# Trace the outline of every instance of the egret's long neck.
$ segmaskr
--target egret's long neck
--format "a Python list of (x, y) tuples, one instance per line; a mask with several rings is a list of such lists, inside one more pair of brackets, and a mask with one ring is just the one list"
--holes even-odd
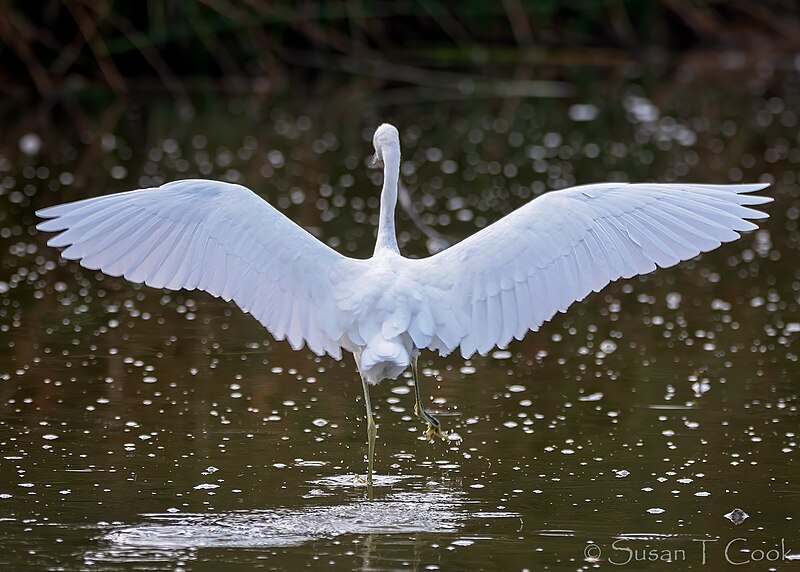
[(400, 154), (398, 149), (389, 149), (384, 155), (384, 183), (381, 193), (380, 212), (375, 253), (383, 249), (389, 249), (399, 253), (396, 235), (395, 224), (395, 212), (398, 195), (399, 172), (400, 162)]

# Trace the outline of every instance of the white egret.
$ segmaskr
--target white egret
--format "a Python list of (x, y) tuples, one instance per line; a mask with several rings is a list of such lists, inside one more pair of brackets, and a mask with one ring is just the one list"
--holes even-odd
[(372, 481), (376, 430), (368, 387), (412, 367), (417, 415), (427, 423), (426, 437), (442, 436), (439, 421), (425, 410), (420, 395), (417, 358), (421, 349), (432, 349), (444, 356), (459, 348), (463, 358), (506, 346), (514, 338), (519, 339), (574, 303), (612, 281), (670, 266), (740, 237), (739, 232), (758, 228), (746, 219), (766, 219), (766, 214), (748, 207), (769, 202), (771, 198), (746, 194), (765, 188), (766, 184), (726, 185), (600, 183), (546, 193), (458, 244), (425, 259), (408, 259), (399, 254), (394, 216), (397, 200), (401, 153), (398, 130), (385, 123), (374, 134), (375, 163), (385, 168), (374, 256), (364, 260), (348, 258), (322, 243), (245, 187), (211, 180), (180, 180), (157, 187), (92, 198), (39, 210), (39, 231), (61, 231), (47, 242), (50, 246), (65, 247), (61, 256), (94, 270), (158, 288), (201, 290), (235, 303), (262, 323), (277, 340), (287, 339), (295, 350), (306, 344), (315, 353), (341, 359), (343, 349), (353, 353), (363, 386), (368, 434), (368, 482)]

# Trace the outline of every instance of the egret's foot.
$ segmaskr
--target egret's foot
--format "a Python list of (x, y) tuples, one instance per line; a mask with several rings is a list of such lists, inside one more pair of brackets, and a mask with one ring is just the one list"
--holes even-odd
[(435, 424), (428, 422), (426, 431), (422, 434), (424, 438), (430, 441), (434, 441), (436, 436), (437, 437), (442, 440), (446, 440), (447, 438), (445, 434), (441, 429), (440, 425), (437, 420), (437, 423)]
[(427, 423), (427, 428), (423, 435), (424, 438), (430, 441), (433, 441), (435, 437), (446, 440), (446, 436), (441, 429), (441, 425), (438, 419), (429, 413), (417, 403), (414, 409), (416, 416)]

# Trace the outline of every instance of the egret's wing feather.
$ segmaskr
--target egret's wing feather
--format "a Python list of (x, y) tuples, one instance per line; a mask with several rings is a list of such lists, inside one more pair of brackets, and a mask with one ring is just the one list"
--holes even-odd
[(126, 192), (54, 206), (36, 212), (45, 220), (36, 227), (44, 231), (59, 231), (47, 244), (63, 248), (62, 257), (79, 261), (83, 266), (158, 288), (204, 290), (215, 296), (234, 301), (246, 312), (250, 312), (279, 339), (287, 338), (294, 348), (300, 348), (305, 341), (314, 352), (340, 357), (343, 331), (335, 299), (337, 282), (356, 273), (359, 262), (345, 257), (326, 246), (245, 187), (233, 184), (204, 180), (182, 180), (154, 188)]
[(747, 219), (764, 219), (768, 215), (750, 207), (772, 201), (769, 197), (747, 194), (763, 189), (768, 185), (707, 185), (603, 183), (547, 193), (458, 244), (418, 263), (417, 272), (428, 290), (437, 292), (430, 302), (437, 327), (432, 337), (422, 340), (428, 347), (446, 354), (459, 347), (464, 357), (506, 346), (512, 338), (520, 338), (529, 330), (536, 330), (556, 313), (616, 279), (650, 272), (658, 266), (668, 267), (739, 237), (738, 232), (758, 228)]

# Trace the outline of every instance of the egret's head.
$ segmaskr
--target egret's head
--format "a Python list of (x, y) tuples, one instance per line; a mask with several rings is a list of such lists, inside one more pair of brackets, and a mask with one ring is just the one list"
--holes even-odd
[(375, 155), (372, 161), (372, 166), (378, 167), (382, 166), (387, 152), (396, 152), (399, 157), (399, 132), (392, 124), (384, 123), (377, 128), (373, 138), (373, 143), (375, 150)]

